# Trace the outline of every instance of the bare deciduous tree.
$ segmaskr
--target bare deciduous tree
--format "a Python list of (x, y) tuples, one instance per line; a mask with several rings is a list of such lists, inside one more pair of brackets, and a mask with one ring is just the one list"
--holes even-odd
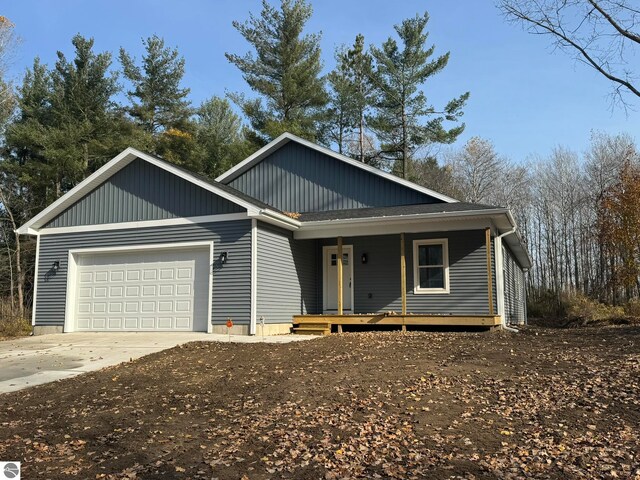
[(553, 46), (568, 53), (577, 60), (589, 66), (614, 83), (613, 102), (628, 107), (625, 93), (640, 97), (640, 88), (637, 84), (636, 59), (640, 38), (637, 26), (640, 21), (640, 8), (637, 3), (629, 0), (499, 0), (498, 7), (510, 21), (522, 24), (529, 33), (551, 36)]

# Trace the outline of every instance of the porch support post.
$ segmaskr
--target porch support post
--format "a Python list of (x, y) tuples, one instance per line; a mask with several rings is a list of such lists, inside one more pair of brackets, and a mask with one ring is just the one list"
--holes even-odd
[(495, 315), (493, 297), (493, 278), (491, 262), (491, 230), (488, 226), (485, 230), (486, 240), (486, 253), (487, 271), (488, 293), (488, 299), (489, 311), (490, 315)]
[(402, 312), (402, 316), (406, 315), (407, 311), (406, 306), (406, 270), (405, 247), (405, 234), (401, 232), (400, 237), (401, 246), (400, 244), (400, 254), (401, 276), (401, 292)]
[(338, 290), (337, 301), (337, 305), (338, 315), (343, 315), (343, 239), (341, 236), (337, 238), (337, 286)]

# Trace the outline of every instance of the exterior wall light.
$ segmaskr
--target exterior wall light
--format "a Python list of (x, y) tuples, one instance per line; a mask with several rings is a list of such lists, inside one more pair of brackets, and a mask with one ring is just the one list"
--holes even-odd
[(228, 257), (228, 253), (229, 252), (225, 251), (221, 253), (219, 259), (221, 265), (222, 265), (226, 264)]
[(366, 264), (368, 261), (368, 257), (367, 253), (363, 253), (361, 257), (361, 260), (362, 264)]
[(60, 267), (60, 262), (57, 260), (53, 262), (52, 269), (54, 273), (58, 271)]

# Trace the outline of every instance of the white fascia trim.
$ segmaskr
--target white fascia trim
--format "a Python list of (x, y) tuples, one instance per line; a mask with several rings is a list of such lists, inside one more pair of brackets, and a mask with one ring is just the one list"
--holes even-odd
[(473, 230), (484, 229), (490, 226), (490, 219), (467, 217), (468, 218), (444, 219), (430, 221), (396, 222), (380, 223), (372, 222), (365, 224), (343, 224), (331, 226), (320, 227), (308, 230), (302, 229), (294, 232), (294, 239), (299, 240), (309, 239), (332, 238), (339, 236), (348, 237), (410, 233), (441, 232), (450, 231)]
[(247, 215), (251, 218), (256, 217), (263, 221), (291, 230), (296, 230), (303, 226), (301, 222), (278, 212), (266, 209), (262, 209), (255, 213), (250, 213)]
[(187, 181), (213, 193), (244, 208), (249, 212), (255, 212), (260, 211), (256, 206), (190, 174), (152, 156), (129, 147), (117, 156), (73, 188), (23, 225), (16, 231), (20, 234), (32, 234), (41, 226), (80, 199), (111, 176), (137, 158), (144, 160)]
[(258, 260), (257, 255), (258, 244), (257, 231), (257, 220), (253, 217), (251, 228), (251, 257), (250, 286), (250, 324), (249, 335), (256, 335), (257, 305), (257, 264)]
[(182, 217), (167, 219), (132, 222), (126, 222), (106, 224), (85, 225), (66, 227), (58, 227), (44, 228), (39, 231), (40, 235), (64, 234), (69, 233), (94, 232), (102, 231), (159, 227), (220, 222), (241, 220), (250, 218), (246, 212), (241, 213), (225, 214), (203, 216), (191, 217)]
[[(223, 173), (215, 179), (218, 183), (228, 179), (231, 180), (245, 171), (251, 166), (264, 158), (273, 151), (276, 150), (291, 140), (291, 135), (285, 132), (254, 153), (225, 172)], [(237, 173), (238, 175), (233, 175)], [(234, 177), (230, 179), (229, 177)]]
[(425, 194), (441, 200), (447, 203), (454, 203), (459, 201), (391, 174), (338, 153), (292, 134), (285, 132), (261, 149), (218, 177), (217, 176), (216, 181), (221, 182), (230, 181), (260, 161), (272, 152), (283, 146), (290, 141), (296, 142), (302, 145), (331, 157), (389, 180)]
[(209, 300), (207, 324), (207, 332), (212, 333), (212, 298), (213, 276), (212, 272), (214, 243), (213, 241), (196, 241), (192, 242), (163, 243), (127, 246), (95, 247), (72, 249), (68, 250), (67, 279), (66, 292), (65, 313), (64, 332), (71, 332), (75, 331), (75, 317), (76, 283), (78, 256), (86, 254), (131, 251), (176, 249), (187, 248), (208, 247), (210, 263), (209, 268), (209, 283), (208, 288), (209, 296)]
[(314, 221), (304, 222), (299, 231), (307, 231), (319, 229), (323, 229), (327, 227), (338, 227), (346, 225), (379, 225), (400, 224), (429, 221), (432, 220), (442, 220), (493, 217), (497, 215), (505, 214), (508, 211), (504, 209), (492, 209), (478, 211), (474, 210), (451, 212), (424, 213), (420, 214), (391, 216), (383, 217), (371, 217)]
[(102, 182), (103, 177), (107, 177), (112, 175), (122, 168), (130, 163), (135, 158), (131, 148), (127, 148), (122, 152), (104, 165), (91, 175), (86, 178), (64, 195), (55, 201), (16, 230), (20, 234), (33, 234), (36, 229), (31, 226), (44, 223), (59, 210), (63, 210), (67, 205), (74, 202), (85, 194), (85, 190), (89, 190), (95, 186)]

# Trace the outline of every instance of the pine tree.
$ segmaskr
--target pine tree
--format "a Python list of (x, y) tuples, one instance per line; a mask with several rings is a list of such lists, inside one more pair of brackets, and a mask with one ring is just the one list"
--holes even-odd
[(196, 141), (199, 151), (203, 173), (210, 178), (216, 177), (246, 157), (250, 154), (250, 147), (244, 138), (242, 131), (243, 127), (239, 116), (234, 112), (228, 100), (214, 96), (201, 104), (196, 113), (195, 125), (196, 129)]
[(131, 83), (134, 88), (126, 93), (131, 102), (128, 112), (135, 121), (148, 133), (156, 136), (171, 129), (180, 130), (184, 128), (191, 114), (190, 103), (187, 98), (190, 89), (180, 87), (185, 71), (185, 61), (176, 49), (166, 47), (163, 39), (154, 35), (143, 41), (146, 52), (142, 57), (141, 66), (136, 65), (135, 59), (130, 56), (122, 47), (120, 51), (120, 60), (124, 75)]
[(72, 61), (67, 60), (63, 52), (58, 52), (58, 59), (51, 74), (52, 82), (51, 105), (54, 125), (47, 133), (47, 158), (56, 163), (61, 169), (58, 181), (61, 188), (56, 191), (57, 196), (72, 187), (80, 180), (103, 164), (116, 153), (112, 149), (113, 127), (117, 112), (113, 97), (119, 90), (116, 74), (110, 73), (111, 54), (107, 52), (96, 54), (93, 50), (94, 40), (85, 38), (78, 34), (72, 40), (76, 55)]
[(355, 91), (349, 75), (348, 64), (342, 60), (345, 58), (344, 50), (337, 52), (336, 56), (337, 64), (335, 69), (328, 74), (327, 78), (329, 86), (329, 103), (326, 115), (326, 134), (329, 140), (336, 144), (339, 153), (345, 153), (350, 136), (354, 129), (356, 122), (356, 115), (354, 103)]
[(71, 40), (75, 50), (72, 62), (60, 51), (54, 69), (50, 71), (36, 59), (32, 68), (26, 72), (22, 86), (18, 91), (18, 113), (15, 120), (7, 129), (6, 144), (10, 162), (4, 168), (20, 169), (19, 175), (25, 188), (25, 195), (31, 196), (29, 207), (37, 210), (49, 204), (124, 148), (119, 125), (120, 114), (113, 100), (118, 88), (115, 75), (110, 73), (111, 56), (107, 53), (96, 54), (93, 50), (93, 40), (77, 35)]
[(406, 176), (406, 165), (420, 148), (435, 143), (451, 143), (464, 131), (464, 123), (448, 130), (443, 125), (445, 121), (457, 122), (462, 115), (462, 109), (469, 96), (468, 92), (448, 102), (442, 111), (436, 110), (428, 101), (424, 91), (420, 89), (428, 79), (445, 68), (449, 59), (449, 52), (430, 61), (436, 46), (426, 47), (428, 32), (424, 31), (430, 17), (426, 14), (405, 20), (394, 27), (401, 43), (401, 48), (396, 40), (390, 38), (379, 48), (372, 48), (371, 52), (375, 62), (373, 80), (377, 93), (374, 116), (369, 117), (369, 125), (376, 133), (381, 144), (382, 155), (395, 162), (394, 171), (402, 177)]
[[(365, 116), (372, 103), (372, 86), (371, 82), (372, 70), (372, 57), (366, 52), (363, 35), (358, 34), (352, 48), (340, 47), (336, 53), (337, 66), (328, 76), (330, 88), (330, 105), (328, 110), (329, 136), (337, 145), (340, 153), (347, 151), (353, 154), (360, 161), (365, 162), (367, 154)], [(356, 131), (357, 139), (351, 138)]]
[(312, 13), (312, 7), (303, 0), (283, 0), (279, 9), (273, 7), (263, 0), (261, 13), (258, 18), (251, 13), (249, 20), (243, 23), (234, 20), (233, 25), (255, 50), (255, 54), (250, 52), (242, 56), (226, 53), (227, 59), (241, 70), (250, 88), (260, 95), (259, 99), (248, 99), (243, 95), (235, 94), (231, 97), (241, 108), (252, 128), (251, 139), (258, 144), (263, 144), (287, 131), (313, 141), (319, 140), (322, 111), (327, 102), (324, 80), (320, 75), (322, 64), (320, 58), (320, 34), (301, 34)]
[(373, 68), (373, 63), (371, 55), (366, 51), (364, 41), (364, 36), (359, 33), (356, 37), (353, 47), (347, 51), (344, 60), (348, 66), (348, 70), (353, 92), (353, 106), (356, 123), (356, 128), (358, 135), (357, 143), (358, 147), (358, 160), (365, 162), (367, 158), (366, 154), (367, 150), (366, 139), (366, 115), (373, 102), (373, 86), (372, 82)]

